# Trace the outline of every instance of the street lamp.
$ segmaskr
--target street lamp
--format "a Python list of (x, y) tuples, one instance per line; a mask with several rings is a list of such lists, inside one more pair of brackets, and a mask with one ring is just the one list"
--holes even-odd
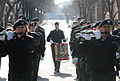
[(38, 12), (41, 13), (41, 11)]
[(35, 15), (37, 18), (37, 10), (39, 9), (35, 8)]
[(35, 8), (35, 12), (36, 11), (39, 9)]

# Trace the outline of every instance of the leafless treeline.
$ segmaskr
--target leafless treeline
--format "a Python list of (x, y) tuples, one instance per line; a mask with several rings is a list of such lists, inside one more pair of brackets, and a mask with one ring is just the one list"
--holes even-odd
[(43, 17), (43, 13), (44, 13), (51, 10), (54, 5), (54, 4), (53, 0), (0, 0), (0, 21), (4, 23), (6, 28), (6, 24), (8, 23), (8, 19), (10, 16), (13, 20), (14, 21), (16, 20), (19, 14), (22, 14), (30, 19), (32, 19), (34, 17), (39, 16)]
[(93, 21), (102, 20), (109, 17), (110, 18), (113, 20), (117, 20), (116, 19), (120, 20), (120, 0), (73, 0), (73, 1), (70, 7), (71, 7), (71, 13), (74, 13), (71, 15), (78, 15), (82, 17), (83, 17), (89, 21)]

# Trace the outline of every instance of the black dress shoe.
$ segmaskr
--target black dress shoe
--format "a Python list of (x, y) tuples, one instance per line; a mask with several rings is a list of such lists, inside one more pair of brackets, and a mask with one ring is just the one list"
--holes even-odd
[(59, 70), (56, 71), (59, 73)]
[(54, 71), (59, 73), (59, 69), (54, 69), (56, 70)]

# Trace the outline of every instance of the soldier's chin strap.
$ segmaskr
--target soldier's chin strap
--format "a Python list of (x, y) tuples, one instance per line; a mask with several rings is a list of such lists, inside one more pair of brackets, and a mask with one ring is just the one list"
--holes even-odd
[(110, 32), (101, 32), (101, 34), (108, 34), (109, 36)]
[(18, 34), (24, 34), (24, 32), (18, 32), (20, 33), (15, 33)]

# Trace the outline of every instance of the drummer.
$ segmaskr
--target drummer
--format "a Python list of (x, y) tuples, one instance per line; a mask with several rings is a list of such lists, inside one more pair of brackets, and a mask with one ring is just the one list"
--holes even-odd
[(64, 43), (65, 42), (66, 42), (65, 38), (64, 33), (63, 31), (59, 29), (59, 22), (57, 22), (54, 24), (55, 28), (55, 29), (50, 32), (47, 38), (47, 41), (51, 43), (51, 48), (53, 60), (55, 68), (55, 72), (59, 72), (60, 66), (60, 61), (57, 61), (55, 58), (55, 46), (54, 48), (55, 43), (62, 43), (62, 39)]

